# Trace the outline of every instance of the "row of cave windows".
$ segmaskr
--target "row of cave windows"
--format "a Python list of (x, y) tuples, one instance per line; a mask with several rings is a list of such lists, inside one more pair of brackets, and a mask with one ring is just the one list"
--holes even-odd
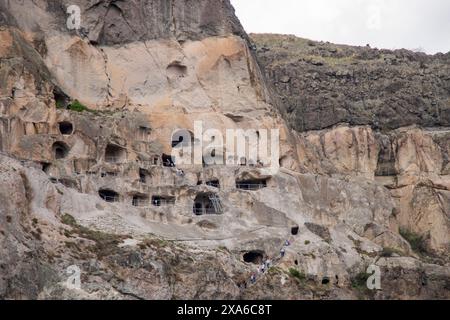
[[(252, 180), (240, 180), (236, 181), (236, 187), (237, 189), (253, 191), (259, 190), (267, 187), (267, 183), (268, 179), (256, 179)], [(212, 187), (220, 189), (220, 182), (218, 179), (214, 179), (206, 182), (206, 185)], [(147, 174), (146, 170), (142, 169), (141, 168), (139, 174), (140, 178), (140, 182), (145, 184), (147, 181)], [(204, 181), (200, 180), (197, 183), (197, 185), (202, 185)]]
[[(221, 214), (221, 205), (218, 205), (217, 202), (221, 202), (215, 194), (201, 193), (195, 198), (193, 208), (193, 213), (199, 216), (205, 214)], [(139, 195), (134, 195), (132, 199), (132, 205), (136, 207), (148, 207), (151, 203), (151, 206), (158, 207), (173, 205), (175, 205), (175, 197), (169, 196), (152, 196), (150, 204), (149, 201), (150, 200), (147, 196)], [(120, 202), (120, 196), (116, 191), (105, 189), (99, 190), (99, 196), (105, 201), (111, 203)], [(213, 202), (216, 201), (216, 204)]]
[[(62, 135), (70, 135), (74, 132), (74, 128), (72, 123), (67, 121), (63, 121), (58, 124), (59, 130)], [(151, 133), (151, 129), (147, 127), (141, 127), (143, 126), (139, 127), (138, 135), (138, 139), (142, 141), (148, 141)]]
[[(125, 149), (119, 146), (113, 144), (109, 144), (106, 148), (105, 153), (105, 158), (106, 162), (114, 163), (118, 163), (126, 160), (126, 153)], [(63, 142), (59, 141), (55, 142), (52, 148), (55, 160), (64, 159), (69, 153), (70, 149), (68, 145)], [(71, 135), (74, 131), (73, 124), (67, 121), (59, 122), (59, 130), (62, 135)], [(150, 132), (148, 128), (140, 127), (140, 133), (142, 133), (142, 136), (148, 136), (149, 132)], [(163, 159), (163, 164), (167, 166), (172, 166), (172, 161), (166, 160)], [(157, 157), (153, 160), (155, 165), (158, 164), (159, 160)]]
[[(105, 161), (111, 163), (120, 163), (126, 161), (126, 150), (119, 146), (110, 143), (105, 150)], [(63, 159), (67, 156), (70, 150), (69, 146), (63, 142), (55, 142), (53, 149), (54, 156), (56, 160)], [(62, 135), (71, 135), (74, 130), (72, 123), (65, 121), (59, 123), (59, 129)], [(169, 155), (163, 154), (161, 157), (162, 165), (166, 167), (176, 167), (175, 159)], [(184, 130), (180, 130), (181, 133), (176, 133), (175, 136), (179, 138), (172, 142), (172, 148), (182, 143), (185, 139), (183, 135)], [(241, 166), (251, 165), (255, 166), (258, 164), (249, 161), (244, 157), (239, 160)], [(144, 136), (148, 136), (150, 132), (150, 128), (140, 127), (140, 132), (144, 140)], [(153, 157), (153, 165), (159, 165), (160, 157)], [(206, 166), (205, 162), (203, 166)]]
[[(114, 145), (108, 145), (105, 152), (105, 161), (114, 163), (119, 162), (126, 157), (124, 149), (118, 146)], [(61, 142), (57, 142), (58, 146), (56, 147), (55, 156), (56, 159), (60, 159), (67, 156), (69, 150), (68, 146)], [(59, 129), (62, 135), (71, 135), (74, 131), (72, 123), (65, 121), (59, 123)], [(162, 164), (167, 167), (175, 167), (175, 162), (172, 156), (162, 154)], [(181, 134), (177, 134), (180, 135), (177, 140), (172, 142), (172, 147), (176, 146), (183, 142), (184, 138)], [(144, 127), (140, 127), (140, 132), (143, 137), (149, 135), (149, 129)], [(247, 165), (247, 159), (244, 157), (240, 159), (240, 165), (245, 166)], [(158, 164), (159, 160), (157, 157), (153, 160), (155, 165)]]
[[(124, 159), (126, 155), (125, 149), (115, 145), (109, 144), (105, 150), (105, 161), (112, 163), (117, 163)], [(56, 141), (52, 146), (52, 151), (55, 159), (58, 160), (63, 159), (67, 157), (70, 151), (69, 146), (65, 143), (60, 141)]]
[[(260, 190), (267, 187), (267, 185), (268, 179), (254, 179), (252, 180), (237, 180), (236, 183), (236, 188), (238, 189), (251, 191), (255, 191)], [(218, 179), (214, 179), (206, 182), (207, 186), (215, 188), (220, 189), (220, 182)], [(145, 170), (141, 169), (140, 170), (140, 182), (145, 184), (147, 181), (147, 174)], [(198, 180), (197, 185), (199, 186), (203, 184), (203, 180)]]
[[(108, 144), (105, 150), (105, 161), (109, 163), (123, 163), (126, 159), (126, 150), (119, 146), (112, 144)], [(52, 149), (55, 160), (59, 160), (63, 159), (67, 157), (70, 151), (70, 147), (66, 143), (58, 141), (53, 144)], [(161, 158), (163, 166), (168, 167), (175, 167), (175, 163), (171, 156), (163, 154)], [(160, 162), (160, 157), (153, 157), (153, 165), (158, 165)]]
[[(126, 150), (120, 146), (109, 144), (105, 150), (105, 161), (112, 164), (122, 163), (126, 161)], [(54, 143), (52, 148), (55, 160), (59, 160), (63, 159), (67, 157), (70, 151), (69, 146), (63, 142), (59, 141)], [(161, 158), (163, 167), (176, 167), (175, 161), (172, 156), (167, 155), (163, 154), (160, 159), (159, 157), (153, 157), (152, 164), (155, 165), (159, 165)], [(247, 162), (244, 157), (241, 161), (241, 166), (246, 166)]]
[[(267, 179), (255, 179), (253, 180), (236, 181), (236, 188), (244, 190), (255, 191), (267, 187)], [(68, 156), (69, 150), (68, 146), (62, 142), (55, 142), (52, 147), (56, 159), (62, 159)], [(106, 160), (116, 159), (118, 157), (119, 147), (113, 145), (109, 145), (106, 149), (105, 156)], [(139, 173), (140, 183), (146, 183), (147, 172), (144, 169), (140, 169)], [(205, 183), (211, 187), (220, 188), (220, 184), (219, 180), (212, 180)], [(202, 181), (198, 181), (198, 185), (204, 184)]]

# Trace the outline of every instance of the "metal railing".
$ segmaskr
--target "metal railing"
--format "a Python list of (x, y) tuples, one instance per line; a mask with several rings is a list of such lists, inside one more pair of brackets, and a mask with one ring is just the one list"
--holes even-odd
[(204, 208), (194, 208), (193, 211), (194, 214), (199, 216), (202, 215), (217, 215), (221, 213), (219, 212), (212, 208), (208, 209)]
[(133, 199), (132, 204), (134, 207), (145, 208), (149, 207), (150, 205), (150, 201), (145, 199)]
[(175, 200), (169, 200), (165, 199), (167, 200), (152, 200), (152, 205), (156, 207), (160, 207), (164, 206), (173, 205), (175, 204)]
[(102, 195), (100, 196), (104, 201), (112, 203), (119, 202), (119, 197), (117, 196), (106, 196)]
[(215, 181), (209, 181), (211, 182), (207, 182), (206, 185), (212, 187), (216, 188), (220, 188), (220, 183)]
[(216, 195), (210, 195), (209, 198), (214, 207), (214, 211), (219, 214), (220, 212), (221, 214), (223, 210), (222, 205), (222, 204), (219, 197)]
[(257, 184), (247, 183), (236, 183), (236, 188), (244, 190), (255, 191), (260, 190), (267, 187), (267, 185), (262, 183)]

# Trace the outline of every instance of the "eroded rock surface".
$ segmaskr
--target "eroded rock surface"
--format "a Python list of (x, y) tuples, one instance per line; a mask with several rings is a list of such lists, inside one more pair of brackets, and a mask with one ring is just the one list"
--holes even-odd
[(256, 45), (258, 58), (269, 80), (274, 86), (283, 103), (283, 109), (286, 113), (289, 124), (298, 131), (325, 129), (341, 123), (347, 123), (351, 125), (368, 125), (374, 128), (387, 129), (395, 129), (415, 124), (429, 127), (450, 125), (450, 53), (431, 56), (406, 50), (388, 50), (365, 47), (356, 47), (318, 42), (286, 35), (253, 35), (252, 38)]
[[(448, 133), (445, 129), (402, 128), (386, 132), (375, 131), (376, 126), (338, 126), (320, 131), (322, 124), (306, 116), (307, 128), (286, 125), (283, 110), (265, 78), (229, 1), (79, 1), (69, 2), (81, 7), (82, 25), (78, 32), (65, 29), (67, 1), (0, 1), (0, 181), (0, 269), (0, 297), (28, 299), (254, 299), (449, 298), (448, 236), (449, 232)], [(254, 164), (242, 159), (232, 165), (180, 164), (170, 158), (174, 132), (195, 132), (194, 121), (203, 121), (203, 129), (214, 129), (225, 135), (226, 129), (280, 129), (280, 168), (274, 171), (265, 163)], [(360, 278), (371, 263), (383, 269), (382, 290), (368, 293)], [(71, 265), (81, 270), (81, 289), (72, 289), (67, 282)], [(252, 286), (249, 278), (269, 256), (274, 263)], [(288, 239), (285, 256), (280, 259), (280, 250)], [(197, 136), (191, 143), (198, 145)]]

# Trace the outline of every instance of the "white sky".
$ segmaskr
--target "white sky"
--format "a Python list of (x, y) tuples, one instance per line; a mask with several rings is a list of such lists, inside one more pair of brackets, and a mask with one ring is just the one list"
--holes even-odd
[(445, 0), (231, 0), (242, 23), (248, 33), (271, 33), (294, 34), (300, 37), (337, 43), (363, 46), (369, 44), (373, 47), (393, 49), (403, 48), (412, 49), (419, 49), (428, 53), (445, 52), (450, 52), (450, 0)]

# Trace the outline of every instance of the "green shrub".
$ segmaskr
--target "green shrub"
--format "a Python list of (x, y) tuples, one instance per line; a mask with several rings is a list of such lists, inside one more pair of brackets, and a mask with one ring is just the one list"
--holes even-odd
[(427, 249), (426, 242), (424, 237), (407, 229), (403, 228), (400, 229), (400, 234), (404, 239), (408, 241), (411, 246), (412, 249), (417, 253), (421, 254), (425, 254), (427, 253)]
[(376, 291), (374, 290), (370, 290), (367, 285), (367, 282), (370, 276), (370, 275), (365, 272), (361, 272), (354, 276), (351, 280), (351, 284), (353, 289), (356, 290), (357, 295), (359, 299), (374, 299)]
[(307, 239), (304, 243), (305, 245), (309, 245), (311, 242), (308, 240)]
[(361, 272), (351, 279), (351, 281), (352, 287), (356, 289), (366, 289), (367, 287), (367, 281), (370, 275), (365, 272)]
[(73, 101), (68, 107), (68, 109), (72, 111), (79, 112), (89, 111), (89, 110), (86, 106), (82, 104), (77, 100)]
[(293, 268), (290, 268), (289, 270), (289, 274), (293, 277), (301, 281), (305, 280), (306, 279), (306, 275), (298, 270)]
[(392, 248), (388, 247), (384, 247), (382, 252), (381, 253), (381, 257), (391, 257), (395, 254), (396, 254), (400, 256), (404, 256), (404, 253), (402, 251)]
[(268, 269), (268, 273), (271, 274), (278, 274), (282, 273), (282, 270), (280, 268), (276, 267), (271, 267)]
[(67, 224), (65, 225), (73, 226), (71, 227), (77, 226), (77, 223), (75, 218), (69, 214), (64, 214), (61, 218), (62, 223)]
[(58, 100), (56, 100), (55, 103), (57, 109), (63, 109), (65, 108), (64, 103)]

